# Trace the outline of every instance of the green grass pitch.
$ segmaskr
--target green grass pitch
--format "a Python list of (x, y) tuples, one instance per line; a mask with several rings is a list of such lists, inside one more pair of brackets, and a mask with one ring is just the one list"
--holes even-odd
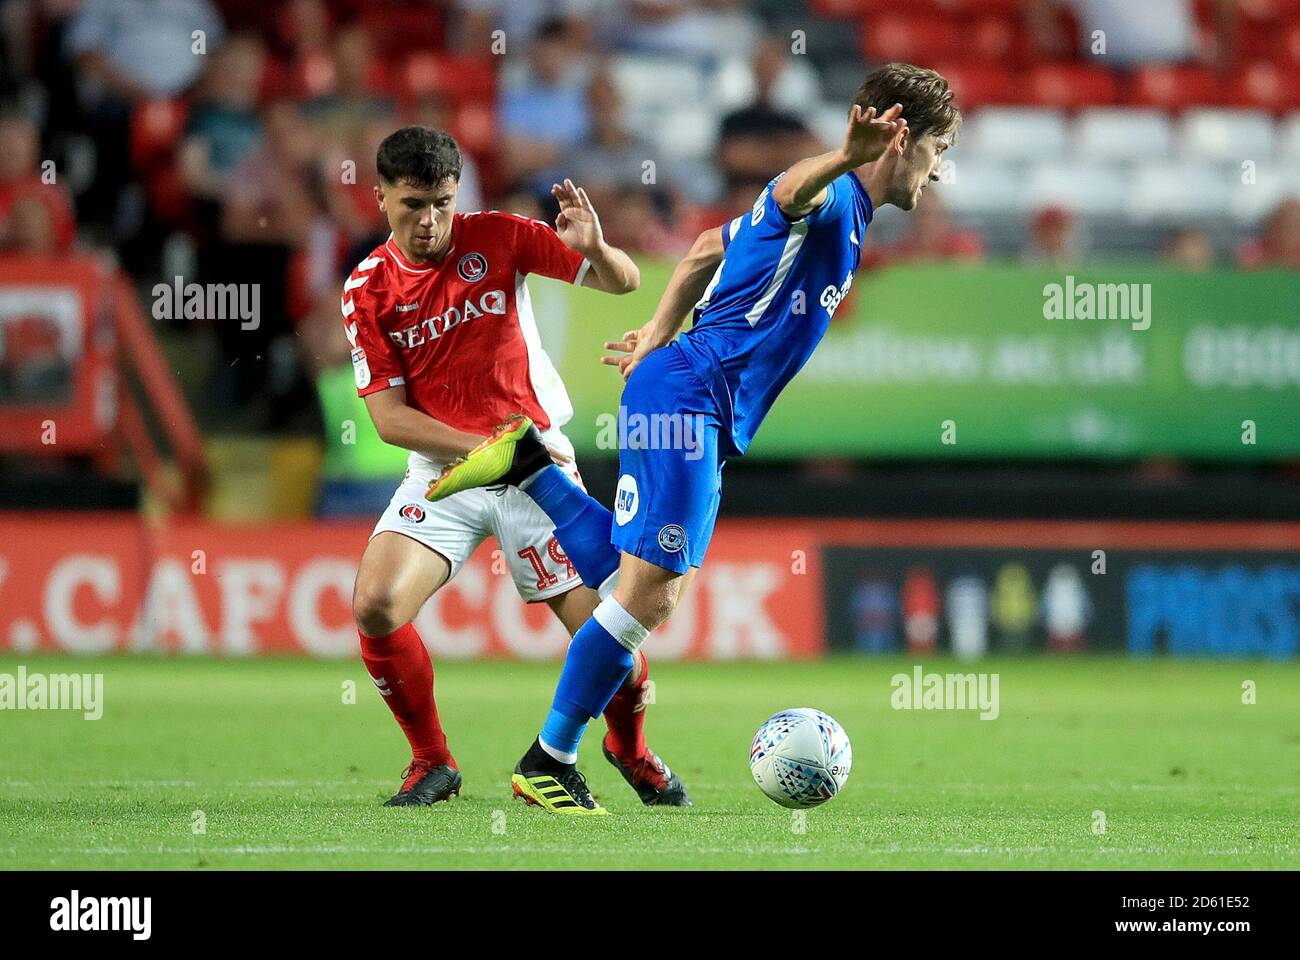
[[(614, 817), (552, 818), (509, 797), (509, 774), (543, 717), (559, 665), (510, 662), (444, 662), (438, 666), (438, 703), (465, 781), (461, 798), (426, 809), (384, 809), (379, 803), (397, 787), (406, 745), (359, 662), (126, 658), (80, 659), (3, 656), (0, 671), (103, 672), (105, 713), (98, 722), (60, 712), (0, 711), (0, 869), (551, 868), (1155, 868), (1300, 869), (1300, 672), (1294, 665), (1052, 658), (986, 661), (973, 666), (926, 660), (927, 671), (982, 670), (1000, 674), (1001, 716), (981, 721), (975, 713), (899, 711), (890, 708), (890, 676), (913, 666), (904, 659), (834, 659), (818, 663), (653, 665), (657, 699), (647, 720), (650, 742), (682, 774), (696, 802), (691, 810), (646, 810), (601, 757), (594, 735), (584, 744), (583, 770)], [(844, 723), (854, 746), (854, 768), (845, 790), (828, 805), (808, 812), (803, 823), (759, 794), (748, 773), (747, 754), (752, 732), (767, 715), (789, 706), (819, 706)], [(1242, 704), (1242, 684), (1255, 683), (1257, 704)], [(355, 683), (355, 704), (343, 703), (346, 680)]]

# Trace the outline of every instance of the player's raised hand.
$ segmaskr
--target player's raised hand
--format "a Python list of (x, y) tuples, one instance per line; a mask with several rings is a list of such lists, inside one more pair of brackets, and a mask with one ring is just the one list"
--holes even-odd
[(558, 235), (565, 244), (580, 253), (587, 254), (598, 249), (603, 241), (603, 234), (599, 220), (593, 205), (584, 190), (575, 186), (571, 180), (566, 178), (562, 184), (553, 184), (551, 192), (559, 204), (560, 210), (555, 223)]
[(901, 131), (907, 128), (907, 121), (902, 116), (902, 104), (896, 103), (878, 116), (874, 107), (863, 108), (857, 104), (853, 104), (845, 138), (844, 153), (854, 167), (879, 159)]

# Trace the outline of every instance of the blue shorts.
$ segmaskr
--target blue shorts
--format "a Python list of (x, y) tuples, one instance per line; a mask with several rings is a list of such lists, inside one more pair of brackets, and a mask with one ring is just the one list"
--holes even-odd
[(721, 470), (725, 463), (719, 444), (721, 425), (717, 403), (708, 387), (695, 375), (674, 343), (649, 354), (634, 370), (623, 391), (619, 413), (620, 474), (616, 493), (611, 542), (619, 550), (680, 574), (701, 565), (715, 526), (720, 500)]

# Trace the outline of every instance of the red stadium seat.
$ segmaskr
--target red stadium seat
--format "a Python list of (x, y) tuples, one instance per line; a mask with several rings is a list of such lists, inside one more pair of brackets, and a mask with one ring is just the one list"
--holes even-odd
[(964, 64), (936, 64), (933, 68), (946, 78), (954, 92), (959, 108), (966, 112), (982, 106), (1018, 103), (1022, 97), (1019, 91), (1021, 87), (1020, 78), (998, 63), (968, 63)]
[[(297, 60), (267, 59), (259, 89), (259, 98), (264, 102), (278, 98), (311, 99), (335, 93), (337, 73), (333, 55), (324, 51), (314, 51)], [(374, 57), (368, 66), (365, 87), (372, 94), (390, 94), (395, 92), (389, 66), (381, 57)]]
[(1192, 4), (1193, 14), (1197, 23), (1203, 27), (1212, 25), (1216, 16), (1215, 5), (1218, 0), (1192, 0)]
[(400, 94), (402, 86), (399, 79), (395, 74), (395, 66), (382, 57), (375, 57), (369, 66), (366, 81), (366, 87), (367, 91), (374, 94), (394, 96)]
[(1300, 108), (1300, 69), (1291, 66), (1281, 67), (1272, 62), (1259, 61), (1247, 65), (1238, 71), (1234, 77), (1230, 92), (1230, 99), (1234, 105), (1277, 112)]
[(983, 14), (1018, 15), (1023, 5), (1023, 0), (939, 0), (940, 4), (946, 9), (960, 12), (964, 14)]
[(150, 172), (170, 162), (184, 129), (188, 113), (187, 105), (182, 100), (150, 100), (139, 105), (133, 112), (130, 125), (130, 152), (135, 171), (146, 175)]
[(149, 198), (152, 217), (163, 224), (174, 225), (184, 222), (191, 213), (191, 201), (180, 175), (176, 159), (176, 148), (183, 135), (188, 116), (188, 104), (183, 100), (148, 100), (134, 109), (130, 125), (130, 151), (133, 167)]
[(825, 6), (849, 11), (838, 16), (853, 15), (854, 10), (858, 16), (874, 17), (883, 14), (905, 14), (926, 16), (935, 15), (960, 18), (988, 14), (1017, 15), (1024, 0), (816, 0), (814, 6)]
[(497, 120), (491, 104), (468, 102), (456, 109), (452, 123), (454, 134), (457, 140), (464, 149), (477, 156), (492, 151), (497, 146)]
[(1023, 62), (1028, 46), (1027, 40), (1022, 36), (1017, 24), (1011, 17), (989, 14), (976, 19), (971, 23), (967, 32), (973, 42), (974, 50), (981, 59), (993, 61), (1007, 62), (1011, 60)]
[(402, 70), (402, 89), (404, 94), (419, 97), (441, 92), (442, 73), (438, 54), (430, 51), (420, 51), (411, 54), (407, 59)]
[(1224, 85), (1213, 72), (1204, 68), (1160, 65), (1150, 65), (1139, 69), (1129, 81), (1126, 100), (1132, 105), (1155, 107), (1167, 110), (1180, 110), (1192, 105), (1210, 105), (1223, 103), (1226, 99)]
[(1046, 63), (1031, 68), (1028, 75), (1028, 101), (1036, 105), (1066, 109), (1075, 109), (1086, 106), (1114, 104), (1118, 99), (1119, 88), (1114, 74), (1102, 68), (1070, 63)]
[(391, 2), (379, 2), (366, 5), (360, 21), (379, 47), (377, 52), (382, 56), (392, 56), (425, 49), (442, 49), (445, 45), (445, 13), (435, 3), (415, 5)]
[[(1236, 0), (1235, 42), (1232, 63), (1249, 63), (1259, 60), (1285, 61), (1288, 57), (1294, 61), (1300, 61), (1300, 50), (1294, 49), (1292, 43), (1292, 28), (1300, 26), (1300, 0)], [(1198, 0), (1198, 18), (1203, 30), (1212, 34), (1215, 28), (1216, 16), (1212, 0)]]
[(422, 50), (407, 57), (402, 73), (401, 89), (404, 94), (416, 98), (435, 94), (445, 97), (456, 103), (479, 101), (491, 101), (495, 96), (495, 64), (489, 59), (442, 54)]
[(181, 177), (178, 165), (173, 162), (160, 168), (147, 178), (146, 185), (153, 217), (160, 223), (172, 226), (186, 224), (193, 210), (193, 201)]
[(812, 0), (811, 7), (812, 12), (819, 16), (834, 19), (851, 19), (856, 20), (878, 9), (873, 0)]
[(1250, 61), (1264, 59), (1273, 59), (1281, 55), (1281, 47), (1283, 36), (1277, 23), (1242, 22), (1237, 26), (1234, 53), (1237, 60)]
[(263, 102), (284, 97), (297, 98), (303, 95), (292, 65), (278, 59), (267, 57), (260, 78), (257, 95), (259, 101)]
[[(1300, 15), (1300, 0), (1237, 0), (1236, 4), (1238, 19), (1244, 22), (1273, 23)], [(1211, 22), (1215, 14), (1213, 0), (1198, 0), (1198, 14), (1205, 22)]]
[(1286, 31), (1281, 52), (1282, 62), (1300, 66), (1300, 21), (1288, 27)]
[(886, 15), (872, 18), (863, 23), (862, 47), (868, 58), (878, 61), (906, 61), (923, 65), (938, 59), (951, 60), (966, 59), (970, 54), (969, 44), (953, 19), (937, 16), (905, 16)]
[(322, 51), (315, 51), (301, 58), (294, 66), (294, 82), (301, 95), (310, 98), (320, 97), (333, 92), (336, 80), (336, 72), (333, 57)]

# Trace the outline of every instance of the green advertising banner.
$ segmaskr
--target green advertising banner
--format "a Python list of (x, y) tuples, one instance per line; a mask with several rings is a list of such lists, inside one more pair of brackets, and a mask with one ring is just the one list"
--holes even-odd
[[(1125, 264), (1066, 270), (1000, 265), (907, 265), (860, 274), (813, 358), (779, 398), (750, 449), (750, 456), (992, 457), (1119, 458), (1162, 455), (1242, 461), (1300, 457), (1300, 274), (1284, 271), (1196, 273)], [(581, 452), (597, 451), (603, 415), (616, 411), (621, 383), (614, 368), (599, 365), (603, 342), (648, 319), (669, 277), (672, 265), (643, 265), (641, 290), (621, 299), (540, 280), (533, 284), (543, 338), (570, 391), (576, 414), (567, 431)]]

